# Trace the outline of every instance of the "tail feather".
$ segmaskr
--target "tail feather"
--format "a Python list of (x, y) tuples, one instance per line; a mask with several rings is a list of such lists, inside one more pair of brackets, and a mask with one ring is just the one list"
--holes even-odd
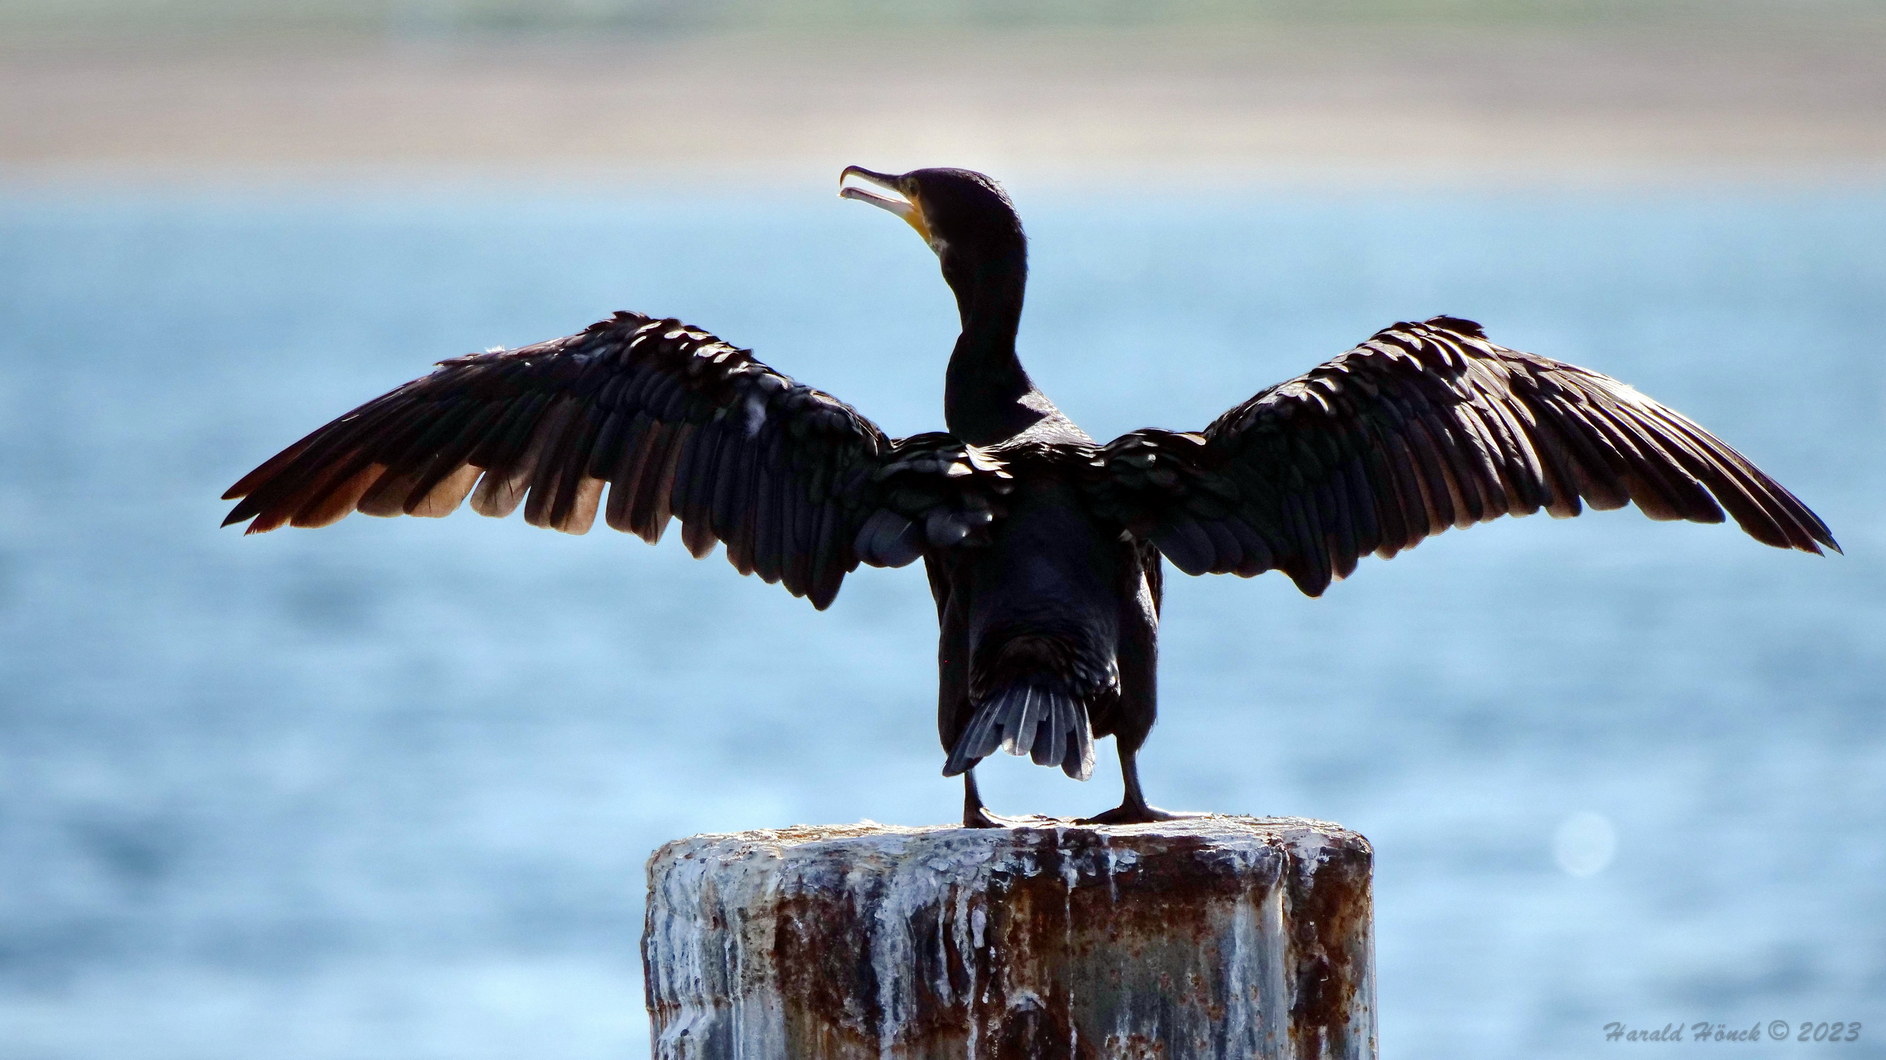
[(1081, 780), (1090, 778), (1095, 759), (1091, 726), (1084, 705), (1066, 690), (1042, 683), (1018, 682), (1007, 685), (985, 698), (954, 744), (944, 769), (944, 776), (958, 776), (999, 747), (1015, 755), (1028, 755), (1039, 765), (1059, 765), (1068, 776)]
[(1005, 726), (1002, 749), (1012, 755), (1026, 755), (1032, 752), (1037, 729), (1041, 727), (1044, 709), (1051, 709), (1049, 698), (1039, 688), (1029, 687), (1023, 690), (1019, 720), (1011, 727)]
[(976, 762), (994, 752), (1001, 744), (1001, 730), (999, 714), (985, 707), (974, 715), (969, 725), (959, 737), (943, 771), (945, 776), (955, 776), (965, 771)]

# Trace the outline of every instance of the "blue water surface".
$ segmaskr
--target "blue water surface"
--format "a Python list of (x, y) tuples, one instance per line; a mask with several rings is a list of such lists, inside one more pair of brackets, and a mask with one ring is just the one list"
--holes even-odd
[[(919, 569), (859, 572), (825, 614), (711, 560), (602, 531), (577, 539), (492, 519), (372, 520), (249, 538), (217, 528), (226, 485), (282, 444), (449, 355), (565, 334), (618, 307), (680, 316), (851, 402), (895, 434), (935, 428), (955, 312), (928, 253), (906, 228), (816, 187), (739, 193), (18, 188), (0, 195), (0, 1049), (9, 1060), (548, 1060), (634, 1056), (646, 1051), (638, 952), (645, 856), (667, 838), (800, 822), (947, 823), (960, 807), (934, 738), (934, 613)], [(1886, 193), (1849, 191), (1352, 192), (1156, 190), (1137, 197), (1016, 186), (1035, 244), (1023, 355), (1042, 387), (1099, 438), (1142, 426), (1189, 427), (1399, 320), (1449, 312), (1483, 320), (1496, 340), (1614, 373), (1709, 425), (1798, 492), (1832, 524), (1848, 555), (1824, 559), (1763, 548), (1730, 528), (1651, 523), (1630, 510), (1559, 522), (1536, 516), (1445, 534), (1310, 601), (1279, 576), (1169, 583), (1160, 724), (1142, 761), (1151, 795), (1164, 806), (1337, 819), (1376, 843), (1380, 1028), (1385, 1057), (1597, 1056), (1605, 1023), (1869, 1021), (1845, 1056), (1886, 1055), (1886, 563), (1886, 384), (1878, 327), (1886, 295)], [(996, 809), (1083, 814), (1116, 801), (1117, 769), (1084, 786), (1006, 758), (983, 771)]]

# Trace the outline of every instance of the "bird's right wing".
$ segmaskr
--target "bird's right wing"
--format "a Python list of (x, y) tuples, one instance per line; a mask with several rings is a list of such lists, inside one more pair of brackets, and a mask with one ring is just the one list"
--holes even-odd
[(723, 541), (731, 564), (825, 607), (860, 560), (878, 565), (908, 564), (923, 549), (983, 535), (1007, 477), (999, 463), (946, 435), (922, 435), (894, 442), (850, 406), (774, 371), (741, 349), (673, 320), (621, 313), (568, 338), (456, 358), (318, 429), (245, 475), (224, 496), (240, 500), (223, 525), (249, 520), (250, 534), (287, 526), (322, 526), (350, 514), (444, 516), (468, 497), (479, 514), (502, 517), (522, 505), (529, 523), (573, 533), (588, 531), (600, 507), (609, 526), (656, 542), (672, 516), (681, 518), (685, 545), (699, 557)]
[(1603, 510), (1634, 502), (1651, 518), (1722, 522), (1725, 509), (1746, 532), (1765, 544), (1814, 552), (1836, 545), (1826, 525), (1797, 498), (1705, 428), (1615, 379), (1579, 367), (1495, 345), (1470, 321), (1441, 317), (1422, 323), (1400, 323), (1310, 372), (1259, 393), (1199, 432), (1145, 430), (1129, 433), (1095, 452), (1090, 492), (1097, 509), (1148, 541), (1187, 574), (1285, 571), (1306, 594), (1317, 595), (1371, 552), (1387, 557), (1445, 529), (1545, 509), (1557, 516), (1577, 515), (1582, 502)]

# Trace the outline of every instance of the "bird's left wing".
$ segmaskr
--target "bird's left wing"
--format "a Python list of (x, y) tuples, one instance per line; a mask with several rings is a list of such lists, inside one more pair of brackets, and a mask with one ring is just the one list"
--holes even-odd
[(774, 371), (744, 351), (677, 321), (622, 312), (573, 336), (517, 348), (459, 357), (321, 427), (243, 477), (224, 496), (240, 500), (223, 525), (250, 520), (247, 532), (332, 523), (348, 514), (444, 516), (468, 497), (479, 514), (502, 517), (522, 505), (529, 523), (572, 533), (586, 532), (600, 509), (608, 525), (655, 542), (676, 515), (687, 547), (699, 557), (723, 541), (732, 564), (826, 607), (859, 561), (886, 566), (908, 563), (926, 543), (962, 539), (988, 525), (991, 492), (1007, 473), (947, 435), (923, 435), (895, 442), (847, 404)]
[(1575, 366), (1494, 345), (1473, 322), (1440, 316), (1424, 323), (1399, 323), (1311, 372), (1268, 389), (1227, 412), (1202, 432), (1135, 431), (1096, 451), (1088, 490), (1097, 509), (1158, 547), (1180, 569), (1191, 574), (1285, 571), (1307, 595), (1318, 595), (1368, 553), (1389, 556), (1445, 529), (1545, 508), (1557, 517), (1577, 515), (1582, 502), (1603, 510), (1634, 502), (1651, 518), (1722, 522), (1724, 508), (1747, 533), (1766, 544), (1815, 552), (1835, 544), (1827, 526), (1793, 495), (1704, 428), (1615, 379)]

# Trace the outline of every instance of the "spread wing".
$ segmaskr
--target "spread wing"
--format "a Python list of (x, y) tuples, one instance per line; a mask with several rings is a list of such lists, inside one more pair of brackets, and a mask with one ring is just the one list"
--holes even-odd
[(700, 557), (722, 542), (733, 565), (826, 607), (860, 560), (888, 567), (910, 562), (926, 547), (984, 538), (1007, 477), (1000, 463), (946, 435), (921, 435), (895, 442), (850, 406), (774, 371), (744, 351), (676, 321), (620, 312), (576, 335), (513, 349), (459, 357), (319, 428), (243, 477), (224, 496), (240, 500), (223, 525), (249, 521), (247, 532), (326, 525), (356, 510), (376, 516), (449, 514), (468, 497), (479, 514), (503, 517), (522, 505), (528, 522), (571, 533), (586, 533), (600, 511), (609, 526), (656, 542), (673, 516), (681, 519), (686, 547)]
[(1180, 569), (1191, 574), (1285, 571), (1307, 595), (1319, 595), (1370, 552), (1387, 557), (1447, 528), (1545, 509), (1560, 518), (1634, 502), (1650, 518), (1722, 522), (1725, 510), (1749, 535), (1768, 545), (1814, 552), (1837, 547), (1826, 525), (1796, 497), (1703, 427), (1616, 380), (1578, 367), (1491, 344), (1473, 322), (1439, 316), (1424, 323), (1400, 323), (1306, 374), (1268, 389), (1227, 412), (1202, 432), (1136, 431), (1096, 452), (1091, 490), (1097, 507), (1152, 542)]

